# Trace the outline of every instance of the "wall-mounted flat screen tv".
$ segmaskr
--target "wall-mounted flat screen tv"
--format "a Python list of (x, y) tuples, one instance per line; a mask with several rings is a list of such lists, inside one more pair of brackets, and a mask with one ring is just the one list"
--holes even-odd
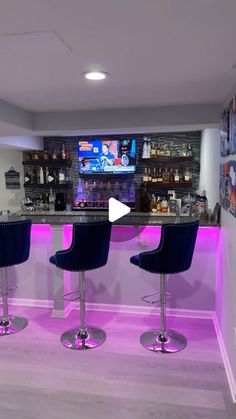
[(79, 171), (80, 174), (128, 174), (136, 172), (136, 139), (124, 139), (118, 140), (102, 139), (96, 138), (98, 139), (86, 140), (80, 141), (78, 145)]

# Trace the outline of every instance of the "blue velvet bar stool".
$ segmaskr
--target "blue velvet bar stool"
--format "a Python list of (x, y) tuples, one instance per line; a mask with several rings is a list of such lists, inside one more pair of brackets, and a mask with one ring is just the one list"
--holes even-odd
[[(162, 225), (160, 244), (155, 250), (144, 252), (131, 257), (130, 262), (142, 269), (155, 274), (160, 274), (160, 292), (161, 326), (159, 330), (152, 330), (143, 333), (140, 338), (140, 342), (145, 348), (155, 352), (166, 353), (172, 353), (180, 351), (186, 346), (187, 342), (186, 338), (177, 332), (166, 328), (166, 299), (167, 295), (166, 288), (166, 275), (178, 273), (188, 270), (191, 265), (198, 228), (199, 220), (191, 222), (186, 222), (175, 224), (166, 224)], [(145, 296), (142, 300), (153, 303), (158, 301), (148, 301), (146, 298), (158, 294), (157, 292), (151, 296)], [(172, 280), (178, 280), (173, 277)]]
[(26, 327), (28, 323), (28, 320), (22, 317), (9, 315), (8, 310), (8, 293), (12, 288), (8, 285), (7, 276), (7, 269), (8, 267), (23, 263), (28, 260), (30, 248), (31, 220), (27, 219), (25, 220), (0, 222), (0, 265), (1, 287), (1, 291), (3, 302), (3, 314), (0, 320), (0, 336), (12, 334), (18, 332)]
[[(64, 332), (61, 337), (61, 343), (68, 348), (72, 349), (83, 350), (94, 348), (102, 344), (106, 338), (106, 334), (102, 329), (95, 327), (87, 327), (85, 317), (85, 299), (86, 295), (85, 286), (85, 271), (97, 269), (105, 265), (107, 262), (109, 250), (111, 230), (112, 224), (108, 221), (100, 221), (96, 222), (73, 224), (72, 244), (69, 249), (56, 252), (56, 254), (48, 259), (51, 263), (64, 270), (78, 272), (79, 278), (79, 288), (80, 314), (80, 327), (77, 329), (71, 329)], [(65, 296), (67, 300), (69, 294)], [(76, 298), (72, 298), (74, 301)]]

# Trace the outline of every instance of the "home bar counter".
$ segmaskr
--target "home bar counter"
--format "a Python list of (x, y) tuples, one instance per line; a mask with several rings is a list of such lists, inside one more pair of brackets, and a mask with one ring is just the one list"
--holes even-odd
[[(131, 213), (113, 223), (109, 256), (107, 265), (97, 270), (86, 272), (87, 285), (93, 292), (88, 298), (88, 307), (106, 311), (112, 311), (119, 310), (136, 312), (145, 309), (144, 304), (140, 299), (143, 295), (151, 294), (159, 290), (159, 280), (158, 275), (148, 273), (132, 266), (129, 260), (132, 255), (156, 248), (159, 243), (162, 223), (188, 222), (196, 219), (185, 215), (178, 217), (171, 215), (160, 215), (145, 213)], [(59, 250), (67, 248), (71, 245), (72, 229), (72, 223), (96, 221), (108, 218), (108, 211), (90, 212), (83, 211), (77, 212), (47, 212), (25, 211), (17, 214), (32, 219), (31, 247), (30, 256), (28, 262), (9, 269), (9, 278), (16, 282), (18, 287), (11, 300), (13, 304), (35, 306), (52, 307), (52, 317), (66, 317), (73, 308), (77, 306), (77, 302), (68, 302), (63, 299), (63, 295), (78, 287), (78, 273), (69, 272), (56, 268), (49, 263), (49, 257)], [(217, 255), (220, 229), (217, 225), (201, 222), (199, 229), (191, 270), (173, 276), (168, 285), (168, 290), (172, 295), (168, 302), (171, 308), (198, 315), (206, 315), (214, 310), (217, 270)], [(9, 216), (9, 220), (13, 217)]]

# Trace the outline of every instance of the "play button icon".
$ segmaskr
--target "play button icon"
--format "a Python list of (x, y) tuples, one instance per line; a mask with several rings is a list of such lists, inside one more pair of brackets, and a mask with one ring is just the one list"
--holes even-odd
[(114, 198), (110, 198), (109, 201), (109, 221), (112, 222), (113, 222), (126, 215), (131, 211), (129, 207)]

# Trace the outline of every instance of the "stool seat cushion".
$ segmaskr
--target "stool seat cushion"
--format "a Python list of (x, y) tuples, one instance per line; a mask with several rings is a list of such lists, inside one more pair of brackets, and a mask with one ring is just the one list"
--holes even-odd
[(199, 220), (195, 221), (162, 225), (160, 244), (156, 249), (140, 253), (139, 255), (135, 255), (131, 257), (130, 262), (142, 269), (154, 273), (160, 273), (167, 274), (183, 272), (187, 270), (191, 265), (195, 243), (199, 224)]
[(98, 221), (73, 224), (72, 241), (71, 246), (67, 249), (59, 251), (49, 258), (49, 262), (57, 266), (58, 268), (69, 271), (84, 271), (96, 269), (105, 265), (107, 261), (109, 250), (111, 230), (112, 224), (108, 220)]

